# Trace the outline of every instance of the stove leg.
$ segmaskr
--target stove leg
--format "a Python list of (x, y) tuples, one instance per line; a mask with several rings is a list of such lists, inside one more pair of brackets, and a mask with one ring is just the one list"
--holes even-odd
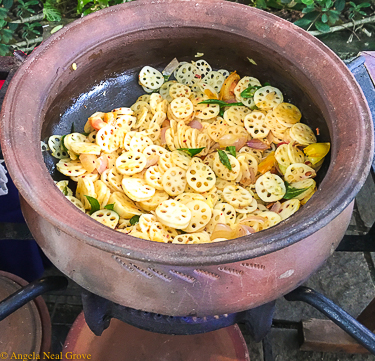
[(105, 329), (109, 327), (110, 321), (112, 317), (111, 314), (111, 302), (108, 300), (97, 295), (93, 294), (86, 290), (82, 290), (82, 301), (85, 320), (90, 329), (96, 336), (100, 336)]
[(324, 314), (352, 337), (360, 344), (370, 352), (375, 355), (375, 335), (351, 316), (323, 295), (307, 287), (301, 286), (296, 289), (285, 296), (288, 301), (302, 301), (307, 303), (314, 307)]
[(275, 309), (275, 304), (276, 300), (271, 302), (252, 309), (245, 311), (242, 321), (244, 322), (247, 330), (250, 335), (251, 335), (255, 342), (259, 342), (270, 332), (272, 323), (273, 316)]

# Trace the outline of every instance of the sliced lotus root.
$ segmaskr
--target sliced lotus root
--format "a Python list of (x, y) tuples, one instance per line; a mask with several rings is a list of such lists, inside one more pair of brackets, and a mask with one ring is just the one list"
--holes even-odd
[(169, 151), (162, 147), (157, 145), (150, 145), (144, 149), (142, 153), (147, 157), (153, 156), (155, 155), (160, 157), (162, 155), (166, 153), (170, 153)]
[(235, 211), (238, 213), (242, 214), (246, 214), (254, 212), (257, 208), (258, 204), (257, 205), (257, 201), (254, 197), (249, 205), (244, 207), (235, 207)]
[(284, 167), (287, 167), (292, 164), (292, 161), (289, 156), (288, 145), (289, 144), (281, 144), (277, 149), (275, 153), (275, 157), (278, 163)]
[(205, 120), (210, 119), (215, 117), (219, 114), (220, 110), (220, 106), (217, 104), (198, 104), (195, 108), (195, 117), (199, 119)]
[(155, 213), (159, 221), (166, 226), (171, 227), (177, 229), (183, 229), (188, 226), (192, 216), (189, 208), (183, 204), (174, 200), (167, 200), (160, 203), (158, 207), (156, 208)]
[(264, 211), (258, 214), (260, 216), (266, 219), (266, 221), (262, 224), (260, 226), (260, 230), (270, 228), (281, 222), (282, 219), (281, 219), (280, 215), (274, 212), (268, 211)]
[(209, 154), (204, 158), (203, 163), (210, 167), (211, 169), (214, 161), (215, 155), (215, 153), (212, 153), (210, 154)]
[(85, 174), (86, 172), (85, 168), (82, 165), (80, 161), (71, 160), (68, 158), (64, 158), (66, 159), (61, 159), (56, 165), (56, 167), (60, 173), (61, 173), (67, 176), (79, 176)]
[(241, 126), (234, 125), (234, 126), (227, 127), (226, 131), (225, 131), (224, 135), (229, 135), (227, 134), (233, 135), (238, 139), (243, 138), (247, 138), (248, 136), (248, 134), (245, 129)]
[[(133, 112), (131, 108), (125, 107), (120, 107), (112, 110), (113, 113), (116, 113), (117, 116), (124, 115), (133, 115)], [(149, 97), (148, 95), (145, 95), (138, 98), (140, 100), (145, 100), (144, 97), (148, 97), (147, 99), (149, 99)]]
[(217, 92), (215, 93), (219, 93), (221, 89), (223, 84), (224, 84), (225, 78), (220, 72), (216, 71), (209, 71), (205, 76), (203, 81), (207, 84), (214, 88), (214, 90)]
[(241, 148), (238, 153), (241, 154), (246, 153), (251, 155), (255, 157), (258, 163), (260, 163), (263, 158), (263, 151), (262, 151), (248, 147), (249, 146), (245, 146)]
[(117, 142), (116, 141), (113, 136), (115, 132), (115, 128), (111, 125), (107, 125), (105, 126), (99, 130), (96, 136), (96, 142), (99, 147), (105, 152), (107, 153), (111, 153), (116, 150), (117, 150), (118, 146)]
[(135, 116), (139, 119), (139, 115), (146, 109), (151, 112), (151, 108), (148, 102), (139, 100), (141, 101), (138, 101), (131, 106), (131, 110), (133, 111)]
[(157, 70), (149, 66), (144, 66), (141, 70), (139, 74), (139, 81), (142, 86), (147, 88), (151, 90), (155, 90), (160, 88), (163, 84), (164, 82), (164, 78), (162, 74)]
[(87, 136), (87, 141), (91, 143), (96, 143), (97, 130), (96, 132), (96, 130), (92, 132)]
[(280, 123), (286, 127), (290, 127), (295, 124), (299, 122), (302, 116), (300, 110), (295, 106), (289, 103), (280, 103), (280, 104), (276, 106), (273, 110), (273, 114), (279, 123)]
[(101, 151), (102, 151), (101, 147), (95, 144), (86, 142), (75, 142), (71, 144), (71, 149), (74, 153), (79, 154), (89, 154), (100, 155)]
[(263, 110), (267, 110), (275, 108), (277, 105), (283, 102), (283, 96), (280, 90), (277, 88), (270, 86), (266, 86), (257, 90), (254, 95), (254, 100), (255, 104), (259, 109)]
[(122, 192), (116, 192), (112, 193), (108, 201), (108, 204), (114, 204), (114, 206), (113, 210), (117, 213), (118, 213), (121, 218), (128, 219), (132, 218), (135, 215), (141, 215), (142, 213), (138, 207), (121, 191)]
[(155, 192), (155, 188), (148, 185), (143, 179), (135, 178), (128, 178), (124, 177), (122, 180), (122, 187), (124, 192), (131, 200), (139, 202), (141, 201), (145, 201), (149, 199), (153, 196)]
[(305, 159), (304, 153), (299, 149), (292, 143), (292, 142), (288, 144), (288, 152), (289, 158), (291, 161), (291, 163), (304, 163)]
[(169, 94), (172, 99), (177, 99), (175, 98), (181, 97), (190, 98), (191, 92), (191, 90), (189, 86), (183, 84), (177, 83), (173, 83), (169, 88)]
[(185, 85), (189, 85), (193, 83), (193, 79), (194, 81), (196, 79), (196, 75), (199, 76), (201, 75), (201, 71), (198, 68), (198, 67), (192, 64), (188, 63), (186, 63), (181, 66), (178, 70), (175, 76), (176, 80), (180, 83)]
[(170, 96), (169, 91), (169, 90), (172, 85), (178, 83), (174, 80), (166, 82), (161, 86), (161, 87), (159, 91), (161, 96), (169, 102), (170, 102), (174, 99)]
[(172, 167), (165, 172), (162, 177), (162, 184), (164, 189), (169, 195), (174, 197), (184, 192), (186, 185), (186, 171), (183, 169), (179, 167)]
[(244, 118), (252, 111), (248, 108), (243, 106), (230, 106), (224, 113), (224, 118), (228, 123), (230, 125), (234, 125), (243, 127), (244, 125)]
[(208, 136), (215, 142), (217, 142), (219, 138), (221, 138), (225, 133), (228, 127), (223, 125), (218, 125), (212, 124), (208, 126), (207, 131)]
[(151, 111), (144, 107), (137, 117), (137, 121), (134, 127), (135, 128), (140, 130), (141, 131), (147, 129), (153, 118), (153, 115)]
[(107, 184), (103, 179), (103, 175), (105, 172), (102, 173), (102, 175), (101, 180), (113, 191), (122, 191), (122, 179), (123, 175), (119, 172), (118, 171), (116, 167), (109, 169), (107, 175)]
[(144, 210), (150, 212), (155, 210), (161, 202), (162, 202), (169, 199), (169, 195), (163, 190), (164, 191), (158, 190), (156, 190), (154, 196), (152, 196), (149, 200), (136, 203)]
[(69, 156), (65, 150), (63, 150), (61, 141), (62, 137), (61, 135), (54, 135), (48, 138), (48, 145), (52, 153), (52, 156), (56, 158), (61, 159), (68, 158)]
[(130, 131), (125, 135), (124, 142), (124, 149), (128, 151), (132, 150), (131, 149), (131, 145), (130, 144), (133, 137), (137, 134), (140, 134), (136, 131)]
[(127, 234), (133, 237), (146, 240), (150, 240), (150, 239), (149, 235), (142, 232), (134, 228), (129, 231), (125, 230), (117, 230), (119, 231)]
[(149, 128), (152, 128), (156, 126), (160, 127), (165, 120), (166, 119), (166, 115), (165, 112), (160, 111), (156, 111), (154, 115), (149, 124)]
[(104, 182), (98, 179), (99, 180), (94, 181), (93, 183), (96, 196), (95, 197), (98, 201), (101, 209), (103, 209), (108, 203), (109, 198), (111, 194), (111, 192)]
[(177, 73), (182, 66), (186, 64), (188, 64), (188, 62), (184, 61), (183, 62), (179, 62), (179, 63), (178, 67), (174, 70), (173, 74), (175, 78), (177, 77)]
[(142, 153), (148, 146), (153, 145), (153, 144), (152, 140), (148, 137), (140, 133), (136, 133), (130, 140), (130, 146), (128, 150), (133, 152), (137, 152)]
[(150, 238), (150, 240), (163, 243), (172, 243), (173, 238), (178, 235), (177, 231), (171, 227), (166, 226), (164, 225), (160, 222), (157, 221), (152, 224), (151, 224), (149, 232)]
[(188, 192), (184, 192), (176, 197), (175, 200), (185, 205), (190, 202), (194, 200), (206, 201), (205, 200), (205, 199), (201, 194), (197, 193)]
[(227, 78), (230, 74), (230, 72), (228, 70), (224, 69), (219, 69), (218, 72), (222, 74), (224, 77), (225, 78)]
[(104, 225), (108, 227), (113, 229), (115, 228), (117, 224), (119, 219), (119, 215), (114, 211), (103, 209), (105, 210), (101, 210), (94, 212), (91, 216), (92, 218)]
[(94, 185), (94, 184), (91, 180), (87, 179), (82, 179), (82, 178), (78, 180), (76, 191), (76, 197), (81, 200), (83, 204), (85, 209), (91, 209), (91, 205), (87, 198), (84, 196), (89, 196), (95, 198), (96, 196)]
[(120, 217), (118, 224), (117, 229), (124, 229), (128, 227), (132, 227), (130, 221), (130, 219), (125, 219)]
[(167, 152), (169, 153), (162, 154), (159, 158), (158, 168), (162, 173), (163, 174), (169, 169), (173, 167), (173, 165), (171, 157), (171, 152)]
[(177, 150), (175, 150), (171, 152), (171, 159), (174, 166), (177, 166), (186, 170), (188, 169), (191, 158), (186, 152)]
[(280, 210), (278, 213), (280, 216), (282, 220), (284, 220), (289, 217), (296, 212), (297, 212), (300, 206), (300, 201), (297, 199), (291, 199), (287, 201), (282, 203), (281, 206)]
[(305, 179), (312, 178), (316, 176), (316, 173), (314, 169), (310, 167), (303, 163), (295, 163), (291, 165), (286, 169), (284, 180), (285, 179), (288, 183), (292, 183), (301, 181)]
[(79, 176), (71, 176), (70, 179), (76, 182), (78, 182), (79, 179), (83, 179), (87, 178), (89, 180), (93, 182), (99, 179), (99, 174), (87, 173), (84, 174)]
[(147, 161), (145, 155), (139, 152), (135, 151), (126, 151), (120, 155), (116, 160), (116, 168), (118, 172), (124, 175), (132, 175), (141, 172), (145, 168)]
[(265, 116), (263, 112), (257, 111), (253, 111), (253, 112), (247, 115), (246, 116), (244, 120), (244, 125), (249, 134), (254, 138), (258, 139), (262, 139), (266, 137), (268, 134), (270, 130), (268, 129), (264, 123)]
[(149, 100), (149, 104), (151, 109), (151, 111), (154, 115), (157, 110), (159, 104), (164, 100), (162, 96), (158, 93), (152, 93), (150, 96)]
[(256, 175), (258, 171), (258, 161), (256, 157), (250, 153), (240, 153), (239, 155), (238, 153), (237, 159), (240, 163), (242, 165), (246, 165), (246, 167), (251, 168), (254, 175)]
[(194, 62), (195, 65), (199, 70), (202, 78), (206, 77), (209, 73), (210, 72), (212, 71), (212, 67), (210, 66), (208, 62), (203, 59), (197, 60), (199, 61)]
[(216, 176), (212, 169), (208, 166), (203, 163), (197, 162), (199, 163), (191, 164), (189, 167), (186, 175), (188, 184), (197, 192), (202, 193), (208, 191), (215, 186), (216, 180)]
[(238, 101), (240, 101), (240, 99), (244, 99), (245, 98), (241, 97), (241, 93), (250, 86), (261, 86), (261, 84), (258, 79), (252, 77), (246, 76), (242, 78), (241, 78), (234, 89), (234, 93)]
[(252, 195), (245, 189), (243, 187), (236, 185), (237, 186), (230, 185), (226, 186), (223, 190), (223, 194), (224, 200), (235, 208), (242, 208), (250, 205), (253, 199)]
[(139, 219), (139, 223), (138, 224), (142, 232), (147, 234), (152, 224), (153, 224), (158, 221), (157, 220), (156, 216), (151, 214), (142, 214)]
[(65, 196), (73, 196), (73, 194), (72, 190), (68, 187), (69, 181), (67, 180), (63, 180), (55, 183), (57, 187), (58, 187), (61, 192), (63, 192)]
[(285, 185), (283, 181), (280, 177), (269, 172), (266, 172), (264, 175), (260, 176), (256, 182), (255, 186), (256, 192), (260, 199), (265, 202), (274, 202), (282, 199), (286, 192)]
[(130, 115), (123, 114), (125, 115), (119, 114), (117, 114), (115, 121), (115, 128), (117, 132), (120, 130), (128, 132), (129, 131), (134, 127), (137, 120), (138, 119), (134, 116)]
[(147, 170), (144, 175), (144, 180), (145, 180), (147, 184), (156, 189), (160, 190), (164, 190), (164, 188), (162, 182), (162, 175), (159, 170), (157, 166), (152, 166), (147, 169)]
[(223, 190), (226, 186), (231, 185), (236, 185), (235, 181), (230, 181), (222, 179), (219, 177), (217, 177), (216, 180), (215, 187), (219, 190)]
[(78, 142), (85, 142), (87, 138), (86, 136), (80, 133), (71, 133), (67, 135), (66, 135), (64, 139), (64, 144), (67, 149), (70, 150), (73, 143)]
[(218, 223), (222, 224), (226, 224), (226, 219), (221, 209), (213, 209), (212, 211), (212, 215), (210, 220), (207, 224), (205, 228), (205, 231), (210, 235), (212, 234), (215, 228)]
[(190, 100), (186, 98), (182, 97), (180, 97), (173, 100), (170, 105), (171, 106), (171, 110), (175, 117), (180, 118), (184, 118), (188, 117), (193, 113), (194, 107)]
[(234, 180), (239, 176), (240, 172), (240, 164), (238, 160), (236, 158), (231, 155), (227, 154), (230, 164), (232, 169), (230, 171), (220, 160), (219, 155), (217, 152), (213, 163), (213, 170), (217, 176), (225, 180), (229, 181)]
[(206, 202), (199, 200), (195, 200), (186, 204), (186, 207), (190, 210), (191, 214), (191, 219), (187, 227), (181, 228), (186, 232), (196, 232), (202, 230), (207, 224), (210, 220), (212, 215), (212, 209), (208, 206)]
[[(167, 146), (169, 150), (173, 151), (180, 147), (178, 143), (177, 148), (176, 145), (174, 141), (175, 140), (172, 134), (171, 128), (168, 128), (165, 132), (165, 140), (166, 146)], [(176, 137), (175, 137), (176, 139), (178, 138)]]
[(307, 145), (312, 144), (317, 142), (315, 135), (309, 126), (305, 124), (301, 123), (297, 123), (290, 128), (290, 137), (296, 142), (302, 145)]
[(219, 203), (214, 206), (214, 210), (216, 209), (221, 211), (221, 215), (224, 215), (225, 219), (225, 223), (223, 224), (226, 224), (231, 227), (232, 226), (235, 224), (236, 216), (236, 212), (233, 206), (227, 203), (223, 202), (221, 203)]
[(65, 197), (79, 209), (83, 212), (85, 212), (85, 209), (81, 201), (77, 198), (73, 196), (69, 196), (69, 195)]
[(291, 188), (302, 189), (306, 189), (306, 191), (302, 193), (297, 196), (293, 197), (294, 198), (300, 200), (301, 200), (307, 196), (316, 186), (316, 181), (310, 178), (309, 178), (301, 181), (291, 183), (290, 186)]
[(278, 121), (273, 113), (273, 111), (269, 110), (271, 111), (268, 111), (264, 119), (264, 123), (268, 129), (269, 129), (274, 132), (281, 134), (282, 134), (289, 128), (285, 126)]
[(197, 232), (195, 233), (194, 233), (178, 235), (174, 238), (172, 243), (177, 244), (196, 244), (209, 243), (211, 242), (209, 234), (206, 232)]
[(161, 133), (161, 129), (159, 125), (155, 124), (154, 125), (146, 130), (145, 130), (140, 133), (150, 138), (154, 144), (157, 144), (159, 140)]

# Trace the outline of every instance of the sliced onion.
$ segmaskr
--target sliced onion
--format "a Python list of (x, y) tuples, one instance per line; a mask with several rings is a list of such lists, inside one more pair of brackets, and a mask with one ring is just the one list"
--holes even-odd
[(224, 224), (218, 223), (215, 227), (213, 232), (211, 236), (211, 241), (215, 240), (217, 238), (223, 238), (232, 239), (233, 237), (233, 230), (229, 226)]
[(79, 158), (84, 169), (89, 173), (93, 172), (93, 171), (96, 167), (96, 163), (97, 157), (96, 155), (88, 154), (81, 154), (79, 157)]
[(149, 168), (151, 166), (155, 165), (159, 160), (159, 156), (157, 155), (150, 155), (152, 156), (147, 157), (147, 161), (145, 167), (145, 168)]
[(252, 181), (250, 171), (248, 166), (241, 166), (242, 176), (241, 181), (240, 179), (240, 184), (246, 187), (250, 185)]
[(163, 127), (165, 128), (161, 128), (161, 145), (165, 145), (166, 143), (165, 132), (166, 134), (167, 129), (170, 129), (167, 127)]
[(279, 213), (279, 212), (281, 208), (281, 203), (278, 201), (274, 203), (270, 209), (270, 211), (277, 213)]
[(188, 125), (192, 128), (200, 130), (203, 128), (202, 124), (198, 120), (195, 120), (191, 121)]
[(261, 150), (265, 150), (270, 148), (270, 146), (264, 142), (258, 139), (251, 139), (251, 140), (247, 142), (247, 146), (249, 146), (251, 148)]
[(239, 151), (246, 143), (247, 139), (245, 136), (241, 136), (239, 139), (235, 134), (228, 134), (224, 135), (218, 139), (218, 144), (219, 142), (220, 147), (224, 148), (228, 146), (234, 146), (236, 147), (236, 151)]
[(179, 62), (175, 57), (164, 69), (162, 72), (163, 76), (164, 75), (170, 76), (178, 67), (180, 63)]
[(255, 230), (251, 227), (247, 225), (242, 224), (238, 224), (235, 229), (234, 232), (234, 238), (237, 238), (245, 236), (250, 234), (255, 233)]
[(266, 218), (264, 217), (253, 215), (251, 215), (241, 220), (239, 223), (249, 222), (256, 221), (254, 222), (264, 223), (266, 220)]
[(165, 119), (161, 125), (162, 128), (168, 128), (170, 127), (170, 123), (169, 119)]
[(101, 174), (107, 169), (108, 163), (108, 158), (106, 156), (102, 155), (97, 160), (97, 164), (96, 168), (99, 174)]

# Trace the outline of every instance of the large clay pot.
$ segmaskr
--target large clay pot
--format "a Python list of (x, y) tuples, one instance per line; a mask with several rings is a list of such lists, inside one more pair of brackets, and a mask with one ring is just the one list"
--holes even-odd
[[(81, 19), (65, 27), (35, 50), (14, 76), (2, 107), (1, 141), (9, 171), (24, 200), (22, 205), (26, 220), (35, 238), (46, 254), (58, 268), (86, 289), (120, 304), (139, 309), (168, 315), (208, 315), (234, 312), (257, 306), (277, 298), (298, 286), (328, 258), (341, 239), (349, 223), (352, 207), (351, 202), (367, 177), (373, 152), (372, 125), (369, 110), (360, 88), (345, 65), (322, 43), (291, 23), (254, 8), (224, 1), (184, 1), (166, 0), (149, 2), (137, 1), (110, 8)], [(69, 133), (73, 120), (77, 129), (81, 129), (88, 116), (97, 110), (108, 111), (119, 106), (130, 106), (143, 91), (137, 84), (137, 75), (143, 64), (161, 68), (173, 58), (192, 60), (197, 52), (204, 53), (204, 58), (215, 67), (236, 70), (241, 75), (251, 75), (280, 87), (289, 101), (299, 106), (307, 124), (320, 130), (319, 141), (331, 141), (331, 154), (320, 174), (319, 189), (309, 202), (292, 217), (272, 228), (247, 237), (215, 244), (193, 245), (161, 244), (134, 238), (106, 228), (78, 210), (68, 202), (54, 184), (50, 174), (55, 175), (53, 162), (47, 154), (43, 160), (39, 141), (53, 134)], [(252, 58), (257, 65), (249, 62)]]

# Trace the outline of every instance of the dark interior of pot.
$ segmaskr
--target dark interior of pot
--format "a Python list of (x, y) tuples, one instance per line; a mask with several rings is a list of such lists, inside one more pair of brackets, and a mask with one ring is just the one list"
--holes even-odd
[[(77, 65), (76, 71), (61, 75), (59, 81), (54, 84), (47, 98), (41, 136), (43, 141), (53, 134), (70, 134), (73, 122), (75, 131), (82, 131), (88, 117), (96, 111), (108, 112), (117, 107), (130, 107), (144, 91), (138, 83), (138, 73), (143, 66), (150, 65), (161, 71), (175, 56), (179, 61), (189, 61), (201, 59), (194, 56), (198, 53), (204, 53), (203, 58), (215, 69), (236, 70), (240, 76), (252, 76), (258, 78), (262, 83), (267, 82), (281, 90), (286, 101), (295, 105), (301, 110), (303, 117), (301, 121), (307, 124), (313, 129), (319, 128), (320, 134), (317, 141), (330, 142), (330, 132), (321, 106), (324, 102), (311, 79), (293, 65), (285, 56), (272, 50), (268, 46), (228, 32), (204, 28), (178, 27), (180, 28), (160, 28), (156, 30), (146, 30), (113, 38), (95, 48), (84, 51), (75, 61)], [(44, 151), (46, 165), (55, 180), (59, 180), (65, 178), (54, 169), (57, 160)], [(319, 171), (317, 181), (321, 181), (329, 165), (329, 159), (326, 159), (323, 168)], [(250, 62), (248, 58), (252, 59), (257, 65)]]

